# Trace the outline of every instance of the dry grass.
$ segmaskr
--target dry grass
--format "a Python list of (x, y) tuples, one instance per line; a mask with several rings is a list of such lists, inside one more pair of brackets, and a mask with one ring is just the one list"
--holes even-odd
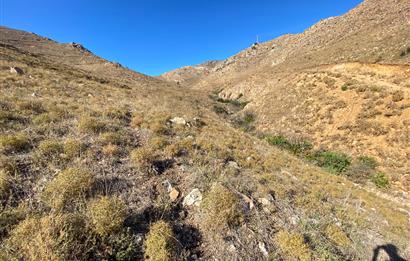
[(126, 206), (119, 198), (113, 197), (102, 197), (96, 200), (95, 200), (89, 204), (88, 210), (88, 214), (93, 228), (96, 233), (103, 237), (105, 237), (109, 235), (119, 231), (122, 227), (127, 214)]
[(72, 214), (63, 214), (61, 215), (52, 215), (41, 217), (29, 217), (18, 225), (12, 232), (10, 237), (6, 242), (8, 248), (12, 250), (11, 255), (15, 258), (24, 258), (24, 260), (64, 260), (85, 259), (87, 248), (82, 240), (84, 237), (85, 225), (83, 220), (80, 216)]
[(92, 173), (82, 168), (68, 168), (57, 175), (53, 180), (48, 183), (46, 187), (42, 193), (42, 198), (47, 205), (53, 208), (58, 210), (62, 209), (68, 205), (75, 205), (75, 203), (83, 201), (85, 196), (92, 186), (94, 181), (94, 177)]
[(303, 237), (299, 234), (294, 233), (290, 233), (287, 231), (283, 230), (279, 232), (278, 233), (276, 237), (276, 242), (280, 249), (287, 255), (302, 261), (307, 261), (312, 260), (312, 255), (311, 251), (307, 245), (305, 243)]
[(164, 221), (160, 220), (151, 225), (145, 243), (145, 255), (144, 259), (152, 261), (166, 261), (177, 260), (177, 255), (176, 251), (177, 249), (176, 240), (172, 229), (170, 225)]
[(220, 231), (229, 228), (237, 226), (243, 221), (243, 214), (240, 205), (240, 201), (237, 195), (225, 187), (219, 184), (215, 184), (204, 198), (202, 205), (205, 217), (204, 220), (204, 225), (209, 229), (216, 231)]
[(0, 151), (6, 153), (16, 153), (21, 152), (26, 150), (30, 147), (30, 143), (29, 139), (26, 135), (22, 133), (17, 133), (19, 134), (9, 135), (0, 135)]

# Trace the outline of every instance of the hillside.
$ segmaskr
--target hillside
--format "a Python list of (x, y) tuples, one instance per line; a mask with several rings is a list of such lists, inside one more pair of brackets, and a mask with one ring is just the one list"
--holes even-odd
[[(406, 57), (397, 58), (397, 63), (392, 65), (347, 61), (326, 65), (318, 62), (315, 66), (295, 64), (282, 71), (254, 58), (255, 67), (238, 55), (230, 66), (226, 61), (191, 67), (159, 78), (149, 77), (100, 58), (77, 44), (62, 44), (30, 33), (2, 27), (0, 33), (0, 260), (363, 260), (410, 259), (410, 206), (405, 193), (388, 170), (393, 168), (399, 177), (405, 177), (408, 129), (403, 127), (408, 119), (408, 67)], [(340, 118), (353, 116), (396, 126), (380, 132), (366, 125), (360, 129), (348, 125), (340, 130), (335, 127)], [(396, 1), (395, 9), (407, 6), (405, 1)], [(359, 116), (364, 106), (368, 106), (369, 114)], [(375, 148), (370, 147), (363, 141), (371, 138)], [(373, 105), (379, 106), (380, 113), (372, 114)], [(359, 9), (366, 8), (373, 1), (366, 1)], [(387, 153), (382, 158), (377, 152)], [(226, 78), (219, 77), (224, 70)]]
[[(375, 158), (379, 164), (378, 169), (390, 177), (393, 188), (389, 193), (409, 201), (410, 181), (410, 132), (409, 127), (410, 105), (410, 32), (408, 28), (410, 21), (410, 3), (406, 1), (385, 1), (367, 0), (343, 16), (326, 19), (297, 35), (286, 35), (265, 43), (249, 48), (222, 62), (209, 73), (187, 87), (216, 93), (220, 99), (246, 103), (245, 111), (255, 114), (256, 120), (255, 126), (257, 132), (283, 136), (289, 139), (306, 140), (316, 147), (340, 152), (352, 157), (367, 155)], [(363, 178), (360, 174), (352, 179), (357, 182), (363, 182)]]

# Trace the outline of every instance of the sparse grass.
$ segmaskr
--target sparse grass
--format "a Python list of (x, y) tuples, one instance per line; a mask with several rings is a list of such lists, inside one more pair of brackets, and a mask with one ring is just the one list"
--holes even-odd
[(122, 227), (127, 214), (126, 206), (119, 198), (115, 197), (109, 197), (105, 196), (90, 203), (88, 209), (88, 214), (93, 228), (96, 233), (103, 237), (105, 237), (111, 234), (118, 232)]
[(240, 207), (240, 201), (237, 195), (224, 186), (220, 184), (214, 184), (211, 189), (206, 195), (202, 203), (202, 208), (204, 212), (204, 222), (206, 227), (215, 231), (219, 231), (239, 225), (243, 220), (243, 215), (242, 211)]
[(88, 171), (82, 168), (69, 168), (59, 173), (52, 181), (50, 181), (47, 185), (45, 189), (42, 194), (42, 198), (48, 205), (54, 209), (58, 210), (62, 209), (68, 205), (74, 203), (81, 202), (84, 198), (86, 194), (91, 188), (93, 184), (94, 180), (94, 176)]
[(5, 243), (11, 251), (11, 255), (18, 259), (22, 258), (25, 260), (74, 260), (85, 259), (88, 248), (84, 240), (85, 234), (85, 225), (83, 220), (79, 215), (73, 214), (60, 214), (41, 217), (30, 217), (18, 224), (16, 228), (12, 230), (10, 238)]
[(0, 152), (9, 153), (15, 153), (22, 152), (26, 150), (30, 147), (30, 143), (29, 139), (26, 134), (20, 133), (16, 133), (18, 134), (0, 135)]
[(177, 260), (177, 243), (171, 226), (166, 222), (162, 220), (156, 222), (150, 226), (149, 232), (145, 241), (145, 255), (144, 259), (148, 261), (166, 261)]
[(295, 233), (289, 233), (288, 231), (282, 230), (277, 233), (276, 240), (276, 242), (280, 249), (287, 255), (302, 261), (307, 261), (312, 260), (312, 252), (304, 241), (304, 239), (302, 235)]
[(389, 187), (389, 180), (387, 176), (383, 172), (379, 172), (375, 174), (374, 175), (371, 179), (374, 184), (379, 188), (383, 188), (384, 189)]

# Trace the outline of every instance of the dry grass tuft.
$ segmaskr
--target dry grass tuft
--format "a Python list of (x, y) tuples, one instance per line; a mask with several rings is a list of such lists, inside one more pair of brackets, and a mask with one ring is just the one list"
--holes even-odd
[(78, 124), (78, 128), (80, 132), (90, 134), (95, 133), (99, 133), (103, 131), (105, 127), (105, 123), (100, 121), (96, 118), (88, 116), (82, 116), (79, 120)]
[(39, 143), (37, 151), (43, 156), (48, 157), (52, 157), (58, 155), (63, 152), (64, 148), (62, 143), (59, 141), (55, 139), (48, 139), (41, 141), (40, 144)]
[(243, 214), (241, 210), (240, 201), (237, 195), (225, 187), (220, 184), (215, 184), (208, 193), (204, 199), (202, 205), (205, 214), (205, 218), (204, 222), (207, 228), (211, 229), (215, 231), (232, 227), (239, 225), (243, 220)]
[(325, 230), (326, 236), (334, 243), (338, 246), (343, 247), (350, 245), (350, 240), (347, 236), (343, 231), (342, 229), (337, 226), (333, 224), (331, 224), (327, 226)]
[(73, 139), (67, 139), (64, 143), (63, 148), (63, 152), (66, 157), (71, 159), (74, 158), (81, 156), (81, 153), (85, 151), (86, 147), (83, 143), (77, 140)]
[(86, 170), (79, 168), (68, 168), (57, 175), (46, 187), (42, 194), (42, 198), (45, 203), (51, 207), (58, 210), (62, 209), (70, 203), (74, 203), (83, 200), (86, 194), (90, 189), (94, 181), (94, 177), (91, 173)]
[(98, 234), (103, 237), (107, 236), (120, 230), (127, 215), (126, 205), (119, 198), (113, 197), (107, 197), (105, 196), (91, 202), (88, 208), (88, 214), (92, 224), (94, 231)]
[(312, 255), (311, 251), (307, 245), (306, 245), (302, 236), (302, 235), (295, 233), (290, 233), (287, 231), (281, 230), (283, 231), (279, 231), (276, 237), (276, 241), (280, 249), (286, 254), (291, 257), (296, 258), (299, 260), (303, 261), (307, 261), (312, 260)]
[(173, 231), (170, 225), (164, 221), (161, 220), (151, 225), (150, 228), (149, 233), (145, 242), (145, 260), (154, 261), (164, 261), (177, 260), (176, 249), (176, 240), (174, 236)]
[(7, 246), (11, 249), (12, 254), (17, 255), (16, 258), (24, 260), (74, 260), (85, 259), (87, 246), (80, 240), (84, 238), (84, 232), (85, 228), (83, 219), (79, 215), (71, 214), (64, 214), (62, 215), (51, 215), (43, 217), (32, 217), (28, 218), (22, 222), (11, 232), (11, 236), (6, 242)]
[(27, 150), (30, 146), (30, 142), (28, 138), (25, 134), (19, 133), (20, 134), (8, 135), (0, 135), (0, 152), (9, 153), (14, 153), (21, 152)]

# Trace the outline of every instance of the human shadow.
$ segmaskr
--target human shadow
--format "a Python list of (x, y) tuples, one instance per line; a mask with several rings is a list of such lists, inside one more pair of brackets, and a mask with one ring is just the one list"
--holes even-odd
[(392, 261), (407, 261), (407, 260), (399, 256), (397, 247), (392, 244), (387, 244), (385, 245), (377, 246), (373, 251), (373, 256), (372, 261), (377, 261), (377, 259), (379, 255), (381, 250), (384, 250), (387, 254), (389, 256), (389, 260)]

